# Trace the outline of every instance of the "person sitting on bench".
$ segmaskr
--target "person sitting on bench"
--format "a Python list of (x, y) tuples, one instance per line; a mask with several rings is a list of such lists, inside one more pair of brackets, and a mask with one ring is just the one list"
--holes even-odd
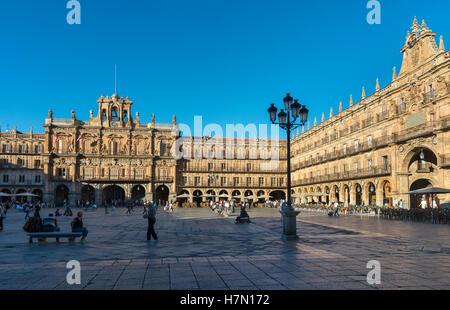
[(83, 225), (82, 216), (83, 218), (83, 211), (82, 213), (81, 211), (77, 213), (77, 217), (71, 222), (72, 232), (80, 232), (83, 234), (81, 239), (80, 241), (81, 243), (85, 243), (86, 241), (86, 236), (88, 235), (88, 231)]
[(236, 223), (250, 223), (250, 219), (248, 214), (245, 209), (245, 207), (243, 207), (241, 208), (240, 217), (239, 215), (236, 219)]
[(58, 224), (56, 218), (52, 215), (54, 214), (49, 214), (49, 216), (44, 218), (43, 221), (42, 232), (58, 232), (60, 231), (60, 227), (58, 227)]

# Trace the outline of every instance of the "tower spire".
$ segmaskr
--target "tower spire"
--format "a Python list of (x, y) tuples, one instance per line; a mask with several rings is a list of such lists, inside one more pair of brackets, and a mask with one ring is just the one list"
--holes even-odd
[(440, 37), (439, 50), (441, 52), (445, 52), (445, 48), (442, 34)]
[(376, 91), (379, 91), (380, 89), (379, 80), (377, 77), (376, 82)]
[(340, 101), (339, 108), (339, 113), (342, 112), (342, 101)]
[(365, 89), (363, 85), (362, 90), (362, 99), (365, 99), (366, 95), (365, 93)]
[(332, 118), (333, 116), (333, 109), (331, 106), (330, 110), (330, 114), (329, 118)]
[(314, 127), (317, 126), (317, 119), (315, 116), (314, 121)]
[(324, 112), (322, 112), (322, 120), (320, 121), (324, 122), (325, 121)]
[(393, 70), (393, 75), (392, 80), (395, 80), (397, 77), (396, 71), (396, 67), (394, 65)]
[(350, 97), (350, 108), (353, 104), (353, 99), (351, 94)]

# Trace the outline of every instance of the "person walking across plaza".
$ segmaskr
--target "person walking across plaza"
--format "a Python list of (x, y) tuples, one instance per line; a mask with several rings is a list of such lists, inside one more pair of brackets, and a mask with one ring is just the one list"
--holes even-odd
[(80, 241), (81, 243), (85, 243), (86, 242), (86, 238), (88, 234), (88, 230), (84, 227), (83, 222), (83, 212), (79, 211), (77, 214), (77, 217), (71, 222), (72, 232), (80, 232), (82, 233), (82, 237)]
[(338, 202), (335, 202), (334, 205), (334, 216), (340, 216), (339, 213), (339, 206)]
[(151, 237), (153, 237), (154, 241), (157, 241), (158, 239), (157, 235), (155, 231), (154, 226), (156, 222), (156, 207), (154, 206), (149, 206), (147, 213), (145, 217), (147, 218), (148, 222), (147, 237), (147, 241), (151, 241)]

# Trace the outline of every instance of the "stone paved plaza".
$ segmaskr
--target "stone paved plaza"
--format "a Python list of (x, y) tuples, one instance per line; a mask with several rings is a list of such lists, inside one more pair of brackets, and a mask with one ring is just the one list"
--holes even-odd
[[(390, 221), (364, 216), (344, 216), (333, 218), (320, 214), (302, 212), (298, 218), (299, 241), (282, 241), (280, 215), (276, 209), (249, 209), (252, 224), (234, 224), (234, 217), (220, 218), (208, 209), (177, 209), (173, 215), (158, 210), (156, 230), (160, 239), (157, 243), (146, 241), (146, 222), (139, 209), (132, 215), (125, 215), (125, 209), (119, 209), (107, 215), (101, 210), (85, 212), (84, 222), (89, 231), (87, 244), (62, 242), (58, 244), (50, 239), (47, 244), (29, 243), (23, 228), (24, 213), (10, 210), (4, 222), (5, 230), (0, 233), (0, 289), (88, 289), (161, 290), (196, 289), (239, 290), (272, 289), (277, 290), (300, 289), (450, 289), (450, 226)], [(66, 282), (66, 263), (74, 259), (80, 261), (82, 284), (69, 286)], [(369, 260), (378, 260), (381, 264), (381, 285), (369, 285), (366, 280), (369, 270), (366, 266)], [(62, 231), (68, 231), (71, 218), (59, 217), (58, 221)], [(40, 213), (44, 216), (50, 212), (45, 209)]]

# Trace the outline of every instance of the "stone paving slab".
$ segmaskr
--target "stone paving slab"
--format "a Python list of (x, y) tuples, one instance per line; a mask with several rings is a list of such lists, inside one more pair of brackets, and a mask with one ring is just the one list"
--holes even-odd
[[(287, 242), (281, 240), (280, 216), (277, 210), (271, 209), (248, 210), (253, 222), (247, 225), (235, 225), (233, 217), (221, 218), (206, 209), (177, 209), (173, 215), (158, 211), (156, 229), (160, 240), (156, 243), (146, 241), (146, 223), (139, 212), (125, 216), (125, 210), (119, 209), (107, 215), (101, 211), (85, 213), (85, 224), (89, 230), (88, 242), (71, 244), (65, 243), (29, 244), (25, 234), (21, 229), (24, 222), (23, 213), (10, 210), (4, 222), (6, 228), (0, 235), (0, 289), (117, 290), (195, 290), (200, 289), (235, 290), (352, 289), (450, 289), (450, 256), (449, 226), (381, 220), (377, 218), (354, 216), (335, 218), (313, 213), (301, 213), (298, 219), (299, 241)], [(68, 271), (65, 264), (72, 259), (80, 261), (82, 269), (82, 285), (68, 285), (65, 279)], [(372, 286), (367, 283), (367, 261), (376, 259), (381, 263), (381, 284)], [(62, 217), (58, 220), (63, 231), (69, 228), (70, 218)], [(42, 216), (53, 211), (43, 209)]]

